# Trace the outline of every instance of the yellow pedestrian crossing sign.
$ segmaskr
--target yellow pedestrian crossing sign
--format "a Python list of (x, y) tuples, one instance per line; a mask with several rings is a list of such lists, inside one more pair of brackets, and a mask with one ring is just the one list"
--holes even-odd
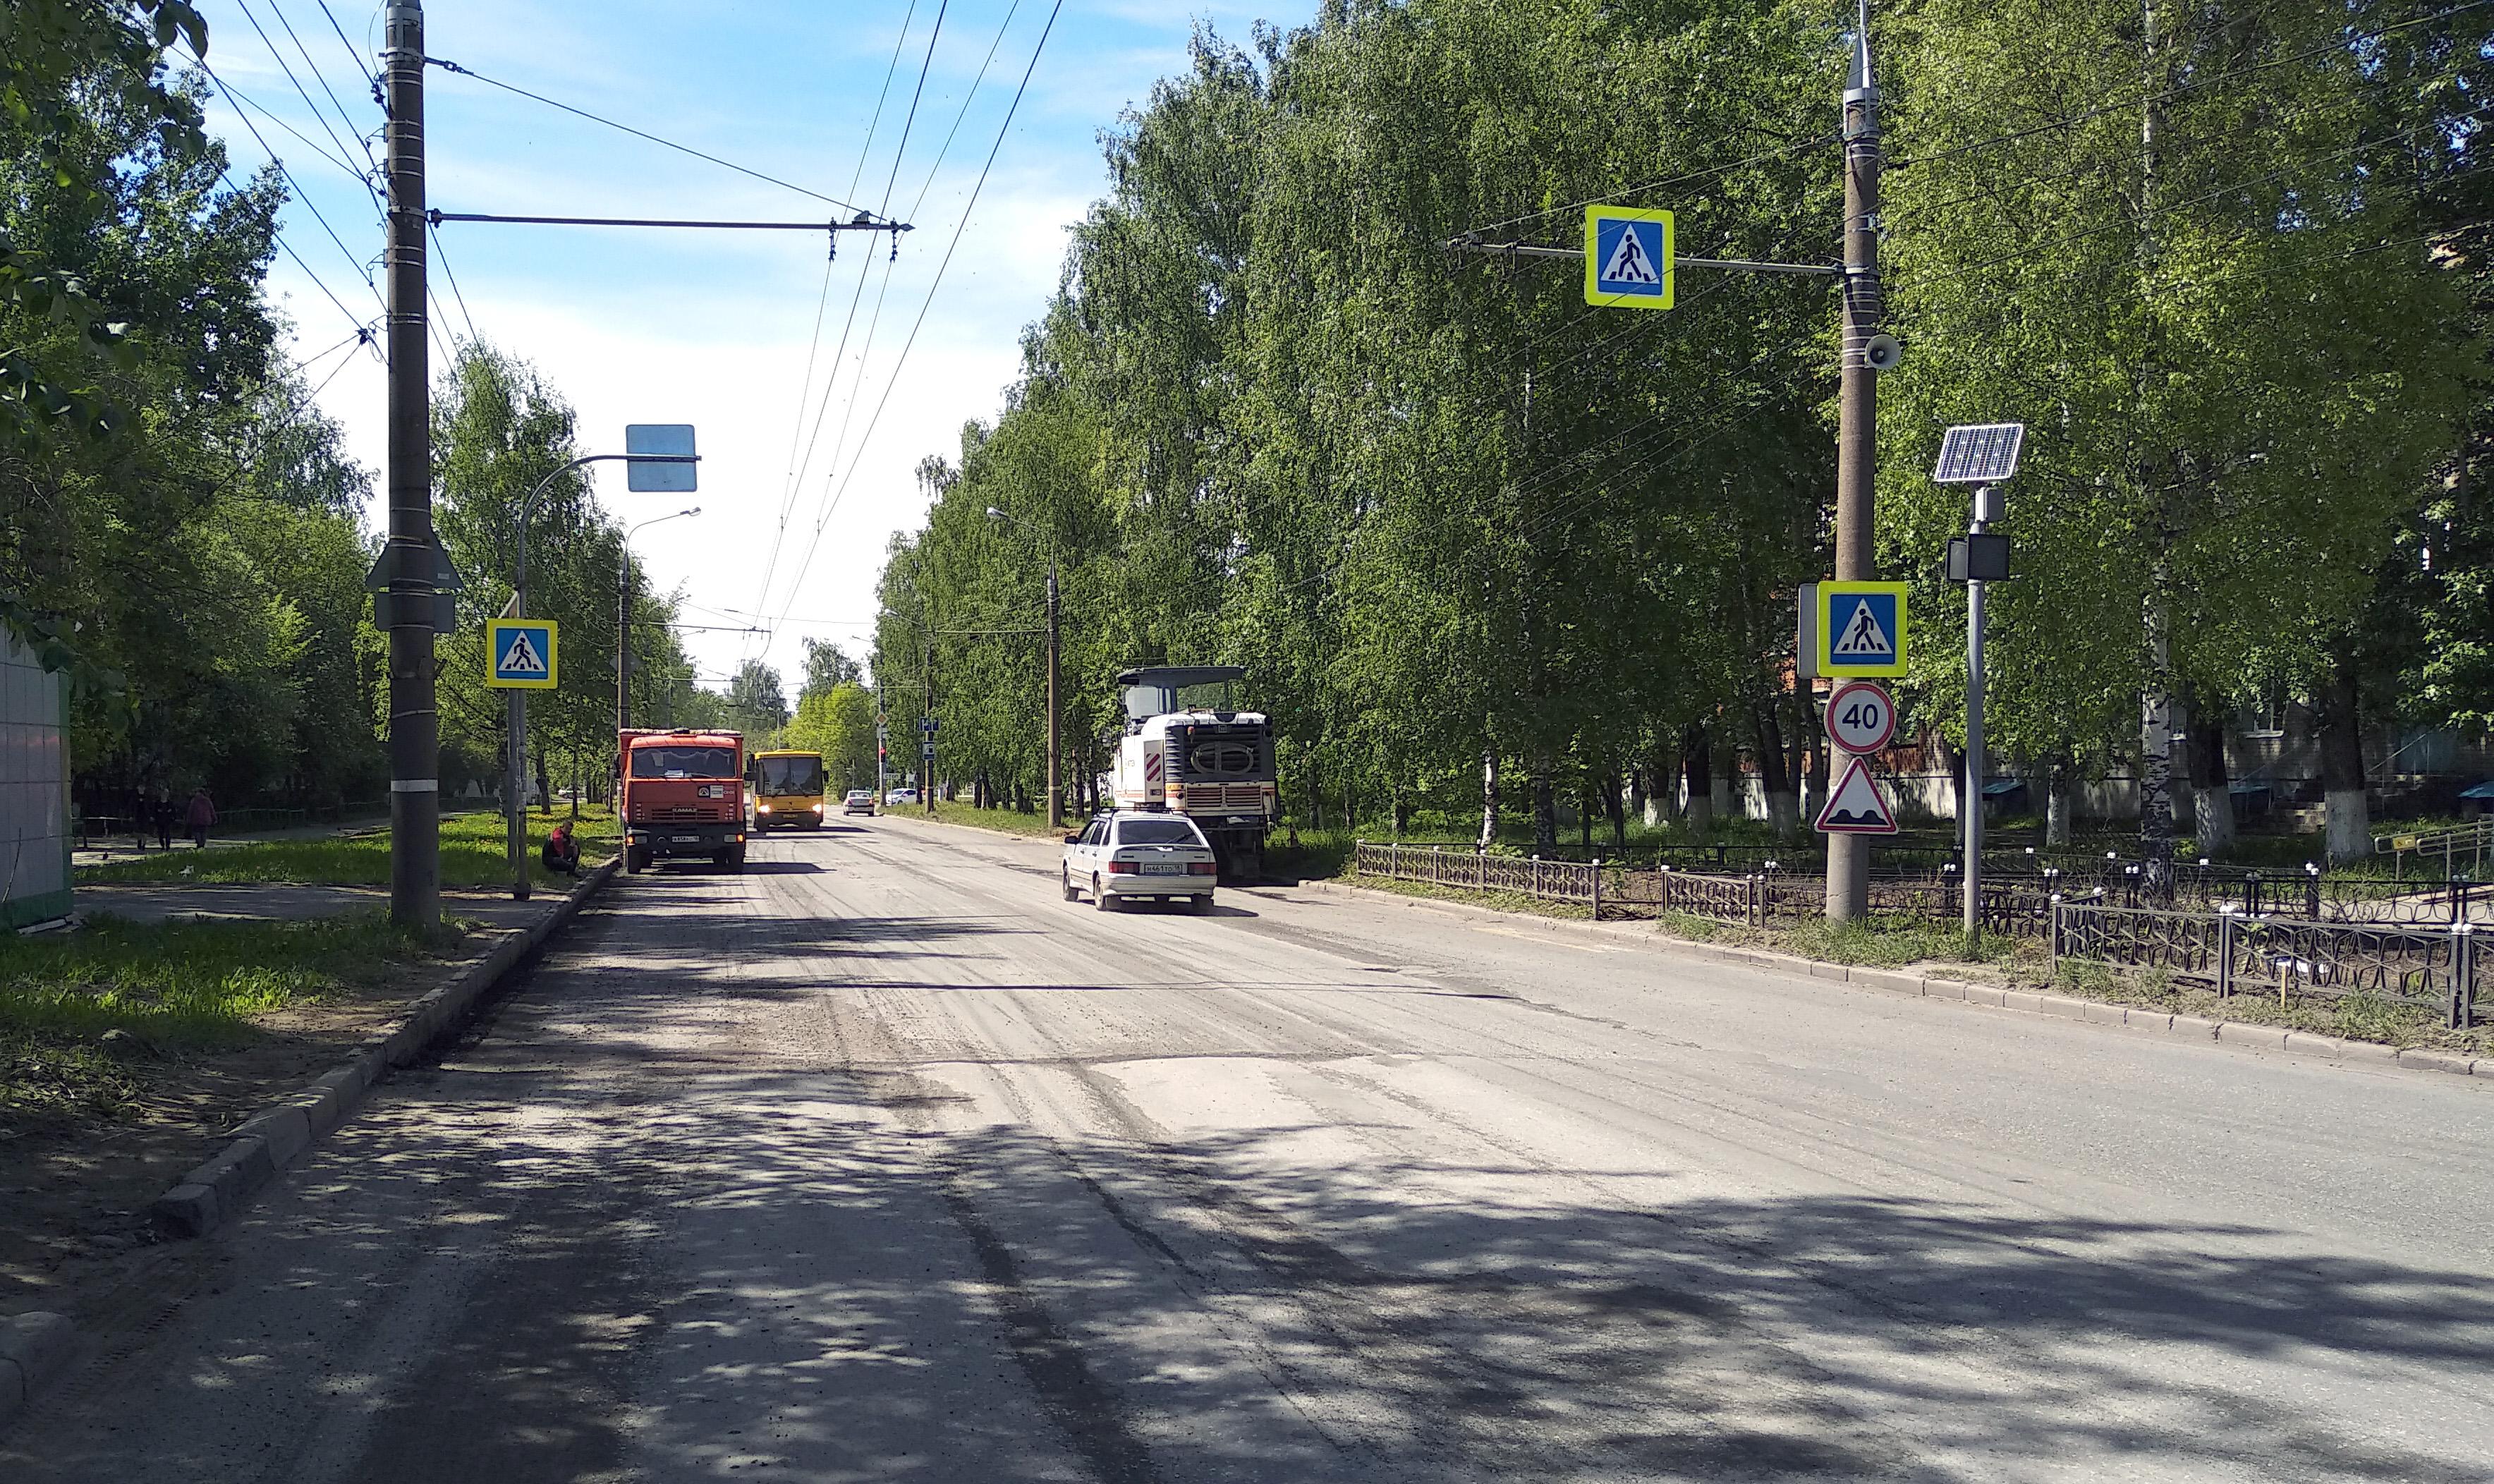
[(1668, 310), (1673, 307), (1675, 287), (1673, 219), (1671, 211), (1598, 205), (1587, 208), (1585, 220), (1585, 300), (1593, 306)]
[(558, 675), (557, 623), (550, 620), (495, 619), (488, 621), (489, 686), (501, 688), (555, 688)]
[(1906, 584), (1888, 582), (1843, 581), (1805, 585), (1800, 599), (1799, 656), (1804, 675), (1841, 679), (1898, 677), (1906, 673), (1907, 621)]

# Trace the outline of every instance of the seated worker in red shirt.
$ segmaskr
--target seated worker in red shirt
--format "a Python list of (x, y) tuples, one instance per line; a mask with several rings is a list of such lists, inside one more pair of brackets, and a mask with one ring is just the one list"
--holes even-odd
[(576, 875), (579, 869), (581, 858), (579, 847), (572, 834), (570, 823), (566, 821), (556, 826), (547, 838), (542, 853), (542, 861), (548, 870), (567, 875)]

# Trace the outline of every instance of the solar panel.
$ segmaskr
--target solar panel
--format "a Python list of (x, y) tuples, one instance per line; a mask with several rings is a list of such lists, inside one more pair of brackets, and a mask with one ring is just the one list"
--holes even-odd
[(2017, 469), (2025, 425), (2017, 423), (1956, 426), (1946, 430), (1933, 479), (1939, 483), (1988, 483), (2009, 479)]

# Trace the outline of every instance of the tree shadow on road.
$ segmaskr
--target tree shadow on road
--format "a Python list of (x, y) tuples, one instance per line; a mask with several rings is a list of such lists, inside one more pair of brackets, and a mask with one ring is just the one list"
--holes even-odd
[[(2494, 1282), (2481, 1272), (2330, 1251), (2295, 1232), (2236, 1223), (2112, 1220), (1885, 1193), (1733, 1197), (1659, 1152), (1638, 1169), (1499, 1146), (1445, 1105), (1350, 1117), (1306, 1102), (1213, 1134), (1159, 1126), (1127, 1099), (1137, 1083), (1069, 1060), (1017, 1085), (1090, 1110), (1054, 1136), (983, 1111), (975, 1074), (873, 1047), (727, 1054), (696, 1032), (731, 971), (628, 973), (583, 953), (542, 973), (477, 1065), (418, 1075), (339, 1136), (295, 1205), (255, 1228), (234, 1301), (200, 1312), (186, 1355), (147, 1379), (149, 1407), (212, 1427), (239, 1408), (315, 1416), (369, 1406), (347, 1478), (541, 1480), (633, 1472), (675, 1478), (766, 1466), (801, 1476), (891, 1479), (1903, 1479), (2133, 1476), (2480, 1481), (2494, 1378)], [(322, 1364), (288, 1365), (297, 1342), (250, 1300), (442, 1309), (420, 1368), (358, 1394)], [(143, 1462), (150, 1476), (243, 1477), (224, 1453), (137, 1458), (95, 1411), (86, 1430), (45, 1434), (91, 1478)], [(1550, 1146), (1615, 1149), (1618, 1108), (1556, 1100), (1533, 1105)], [(771, 922), (756, 953), (872, 954), (880, 929)], [(639, 919), (633, 952), (690, 960), (716, 924)], [(1352, 1089), (1372, 1058), (1301, 1057), (1308, 1085)], [(910, 923), (910, 942), (978, 938), (998, 924), (968, 917)], [(1223, 1072), (1198, 1061), (1169, 1074), (1212, 1101)], [(338, 1254), (367, 1254), (377, 1284), (342, 1287)]]

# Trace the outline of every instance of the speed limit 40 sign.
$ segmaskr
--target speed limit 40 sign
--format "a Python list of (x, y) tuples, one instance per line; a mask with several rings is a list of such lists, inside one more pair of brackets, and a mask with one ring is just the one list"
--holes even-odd
[(1832, 742), (1840, 750), (1857, 755), (1879, 752), (1888, 746), (1895, 731), (1896, 712), (1892, 699), (1884, 687), (1874, 681), (1856, 680), (1839, 683), (1829, 697), (1825, 716), (1826, 730)]

